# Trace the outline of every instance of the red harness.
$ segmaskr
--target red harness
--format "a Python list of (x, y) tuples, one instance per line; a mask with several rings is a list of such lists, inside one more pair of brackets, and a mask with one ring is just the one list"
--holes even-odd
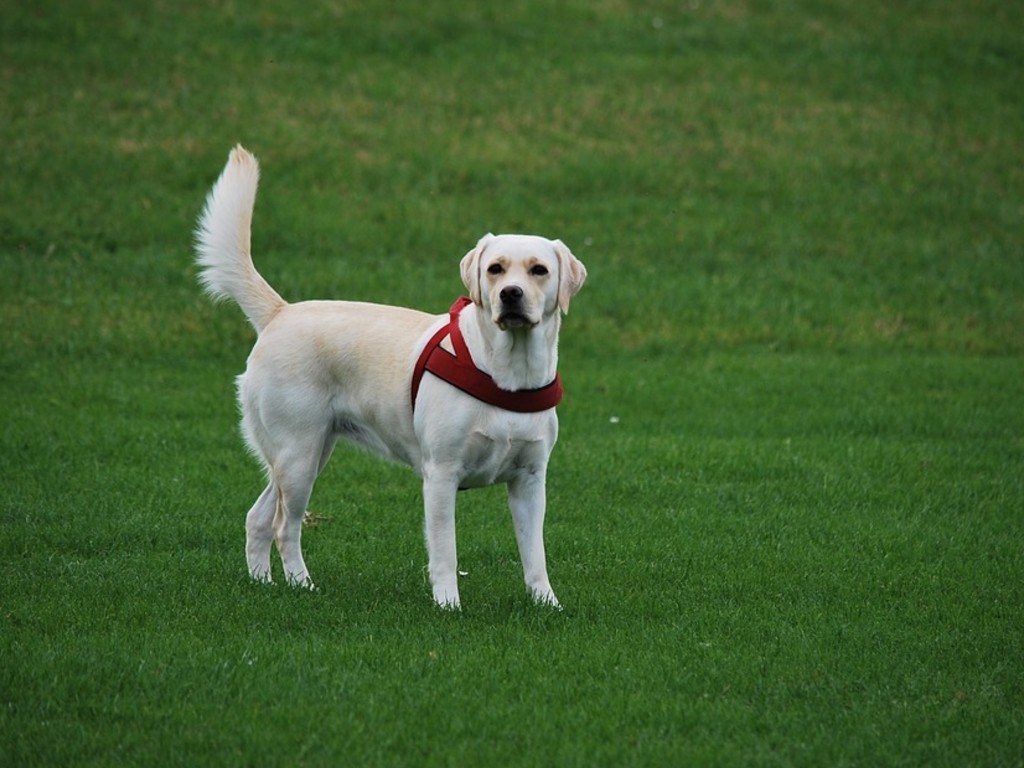
[[(428, 371), (441, 379), (481, 401), (511, 411), (526, 413), (543, 411), (554, 407), (562, 400), (563, 390), (558, 373), (550, 384), (537, 389), (510, 391), (499, 388), (490, 376), (478, 369), (475, 365), (459, 328), (459, 316), (462, 310), (473, 302), (467, 297), (460, 297), (449, 310), (450, 322), (438, 330), (425, 346), (416, 363), (411, 384), (411, 402), (414, 410), (417, 395), (424, 371)], [(445, 335), (450, 337), (455, 355), (440, 346)]]

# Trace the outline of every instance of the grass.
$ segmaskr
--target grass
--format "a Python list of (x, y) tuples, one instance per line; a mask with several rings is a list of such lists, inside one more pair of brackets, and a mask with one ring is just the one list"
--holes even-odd
[[(15, 3), (0, 16), (0, 268), (0, 391), (4, 477), (0, 508), (0, 763), (15, 765), (397, 765), (1021, 765), (1024, 752), (1024, 521), (1024, 208), (1021, 20), (1013, 3), (479, 3), (464, 9), (385, 3), (83, 3)], [(244, 573), (242, 517), (262, 485), (237, 433), (232, 384), (253, 339), (237, 310), (209, 305), (196, 286), (189, 236), (204, 195), (238, 140), (260, 156), (265, 172), (254, 223), (257, 263), (284, 296), (364, 298), (443, 311), (460, 290), (456, 262), (484, 231), (531, 231), (563, 238), (591, 271), (563, 329), (561, 438), (552, 462), (547, 533), (551, 577), (565, 611), (538, 610), (527, 602), (500, 488), (459, 496), (463, 612), (450, 616), (430, 606), (417, 478), (352, 450), (339, 453), (317, 487), (305, 543), (317, 593), (251, 585)]]

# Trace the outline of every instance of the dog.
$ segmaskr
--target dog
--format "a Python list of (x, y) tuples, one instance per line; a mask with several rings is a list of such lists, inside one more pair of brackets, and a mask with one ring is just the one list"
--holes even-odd
[(586, 268), (561, 241), (528, 235), (485, 235), (461, 260), (460, 273), (469, 295), (443, 316), (407, 308), (349, 301), (286, 302), (254, 267), (249, 243), (260, 166), (253, 155), (237, 145), (208, 196), (196, 230), (196, 257), (201, 285), (215, 298), (236, 301), (259, 335), (237, 384), (245, 442), (266, 467), (267, 485), (246, 515), (246, 557), (251, 578), (271, 582), (271, 546), (276, 543), (288, 584), (314, 588), (301, 549), (302, 524), (312, 489), (340, 437), (411, 467), (422, 477), (429, 578), (435, 603), (446, 608), (460, 608), (455, 523), (456, 494), (460, 490), (505, 483), (527, 590), (535, 602), (559, 607), (548, 577), (543, 536), (547, 465), (559, 431), (555, 405), (562, 394), (557, 369), (560, 321), (587, 276)]

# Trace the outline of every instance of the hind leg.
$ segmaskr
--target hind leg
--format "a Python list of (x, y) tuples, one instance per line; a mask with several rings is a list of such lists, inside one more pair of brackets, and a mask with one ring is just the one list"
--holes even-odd
[(252, 579), (268, 583), (272, 581), (270, 556), (274, 533), (274, 520), (278, 504), (278, 492), (275, 484), (271, 481), (246, 515), (246, 554), (249, 572)]
[(323, 439), (320, 446), (307, 452), (297, 452), (276, 462), (272, 469), (272, 485), (277, 487), (277, 503), (275, 507), (273, 520), (274, 536), (284, 569), (286, 581), (290, 584), (310, 588), (314, 587), (305, 564), (301, 547), (302, 524), (315, 480), (327, 462), (337, 439), (330, 435)]
[(247, 443), (262, 460), (267, 468), (269, 483), (247, 515), (247, 558), (250, 575), (258, 581), (271, 581), (270, 549), (272, 541), (276, 542), (288, 583), (312, 586), (301, 550), (302, 523), (315, 479), (329, 458), (337, 437), (322, 425), (331, 424), (331, 414), (317, 402), (311, 402), (309, 397), (285, 398), (276, 389), (265, 384), (268, 374), (257, 368), (248, 371), (238, 380), (239, 398), (243, 414), (242, 424)]
[(315, 466), (310, 466), (310, 462), (299, 459), (292, 462), (282, 462), (274, 468), (274, 483), (278, 488), (278, 497), (273, 524), (275, 541), (282, 561), (286, 582), (290, 585), (313, 587), (303, 556), (301, 546), (302, 523), (315, 478)]

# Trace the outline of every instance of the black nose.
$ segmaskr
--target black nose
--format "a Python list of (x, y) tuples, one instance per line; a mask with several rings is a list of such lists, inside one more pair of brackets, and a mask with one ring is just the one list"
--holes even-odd
[(523, 290), (517, 286), (507, 286), (500, 291), (500, 298), (503, 303), (509, 304), (519, 302), (523, 296)]

